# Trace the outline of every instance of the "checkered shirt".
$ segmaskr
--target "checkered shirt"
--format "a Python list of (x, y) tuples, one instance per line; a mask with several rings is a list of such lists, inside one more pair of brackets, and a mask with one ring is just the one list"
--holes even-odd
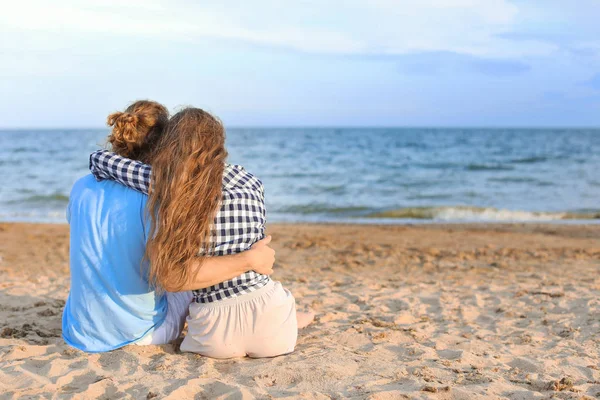
[[(261, 181), (238, 165), (225, 164), (221, 208), (217, 214), (212, 229), (211, 244), (215, 243), (209, 251), (209, 256), (218, 256), (239, 253), (249, 249), (253, 244), (265, 236), (266, 211), (264, 203), (264, 189)], [(128, 159), (106, 150), (98, 150), (90, 155), (90, 170), (97, 180), (111, 179), (137, 191), (148, 194), (151, 178), (151, 167), (141, 162)], [(249, 271), (234, 278), (206, 288), (193, 291), (195, 301), (199, 303), (208, 303), (249, 293), (263, 287), (269, 282), (270, 278), (254, 271)]]

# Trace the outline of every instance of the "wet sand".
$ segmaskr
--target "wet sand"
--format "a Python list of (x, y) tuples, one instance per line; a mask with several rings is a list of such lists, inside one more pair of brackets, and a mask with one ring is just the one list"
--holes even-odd
[(300, 309), (311, 308), (317, 315), (315, 323), (301, 332), (295, 354), (263, 360), (240, 359), (220, 361), (178, 351), (177, 345), (129, 347), (108, 353), (89, 355), (66, 346), (60, 337), (60, 316), (68, 291), (68, 227), (64, 225), (0, 224), (0, 399), (8, 398), (324, 398), (509, 398), (516, 399), (555, 398), (596, 398), (600, 393), (600, 226), (516, 225), (433, 225), (429, 226), (271, 225), (278, 260), (275, 277), (294, 293)]

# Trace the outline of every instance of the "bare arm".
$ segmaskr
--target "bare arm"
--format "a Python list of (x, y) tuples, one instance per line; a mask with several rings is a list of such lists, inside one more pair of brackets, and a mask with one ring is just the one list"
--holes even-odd
[(192, 269), (197, 269), (197, 272), (192, 279), (181, 287), (170, 286), (169, 284), (164, 285), (164, 289), (171, 292), (187, 291), (209, 287), (233, 278), (247, 271), (252, 270), (262, 274), (269, 275), (273, 273), (273, 266), (275, 259), (275, 251), (267, 245), (271, 242), (271, 236), (269, 236), (254, 244), (251, 249), (234, 255), (205, 258), (202, 262), (195, 260), (190, 261)]

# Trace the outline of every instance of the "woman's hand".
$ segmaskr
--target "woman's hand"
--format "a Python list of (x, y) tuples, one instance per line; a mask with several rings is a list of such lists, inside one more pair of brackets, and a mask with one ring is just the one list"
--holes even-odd
[(249, 269), (253, 270), (258, 273), (266, 275), (271, 275), (273, 272), (273, 267), (275, 260), (275, 252), (272, 248), (268, 246), (272, 238), (270, 235), (257, 242), (248, 250), (241, 254), (245, 254), (248, 260), (249, 265)]

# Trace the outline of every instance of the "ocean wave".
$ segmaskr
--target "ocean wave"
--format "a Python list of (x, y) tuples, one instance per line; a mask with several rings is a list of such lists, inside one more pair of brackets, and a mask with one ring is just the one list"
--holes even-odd
[(506, 177), (493, 177), (488, 179), (489, 181), (505, 183), (537, 183), (538, 181), (537, 179), (529, 177), (508, 176)]
[(530, 221), (585, 220), (600, 219), (600, 210), (591, 210), (588, 212), (581, 212), (577, 213), (569, 212), (535, 212), (519, 210), (511, 210), (492, 208), (461, 206), (448, 206), (446, 207), (415, 207), (392, 210), (370, 214), (369, 218), (415, 219), (446, 221), (521, 221), (525, 222)]
[(542, 181), (535, 178), (522, 176), (524, 177), (512, 176), (507, 176), (505, 177), (493, 177), (488, 179), (488, 181), (492, 182), (507, 183), (530, 184), (541, 187), (550, 186), (554, 186), (555, 183), (547, 181)]
[(325, 176), (327, 176), (327, 174), (319, 172), (312, 173), (306, 172), (282, 172), (280, 173), (267, 173), (261, 174), (261, 178), (315, 178)]
[(514, 170), (514, 167), (506, 165), (500, 164), (470, 164), (465, 167), (466, 170), (471, 171), (503, 171)]
[(55, 193), (48, 195), (34, 195), (13, 200), (6, 202), (6, 204), (26, 204), (31, 205), (62, 204), (66, 205), (69, 201), (69, 197), (63, 194), (59, 193)]
[(18, 147), (14, 149), (13, 148), (12, 153), (15, 154), (31, 152), (36, 152), (40, 149), (38, 149), (34, 147)]
[(64, 210), (60, 211), (56, 211), (43, 212), (41, 211), (24, 211), (4, 212), (0, 211), (0, 221), (5, 222), (22, 222), (45, 223), (66, 223), (66, 214)]
[(420, 194), (410, 195), (405, 198), (408, 200), (444, 200), (449, 199), (453, 197), (453, 194), (437, 194), (433, 193), (435, 194)]
[(346, 190), (346, 186), (344, 185), (319, 185), (312, 188), (311, 187), (311, 192), (318, 193), (326, 193), (339, 194), (343, 194)]
[(362, 206), (358, 206), (336, 207), (324, 204), (308, 204), (304, 205), (296, 205), (283, 207), (272, 210), (277, 213), (296, 214), (306, 215), (319, 214), (327, 214), (331, 215), (340, 214), (355, 215), (359, 213), (364, 213), (373, 209), (371, 208)]
[(451, 169), (460, 168), (461, 164), (453, 162), (429, 162), (427, 163), (415, 163), (414, 166), (419, 168), (426, 169)]
[(520, 164), (527, 164), (540, 163), (548, 161), (548, 157), (542, 156), (533, 156), (529, 157), (519, 158), (511, 160), (511, 163)]

